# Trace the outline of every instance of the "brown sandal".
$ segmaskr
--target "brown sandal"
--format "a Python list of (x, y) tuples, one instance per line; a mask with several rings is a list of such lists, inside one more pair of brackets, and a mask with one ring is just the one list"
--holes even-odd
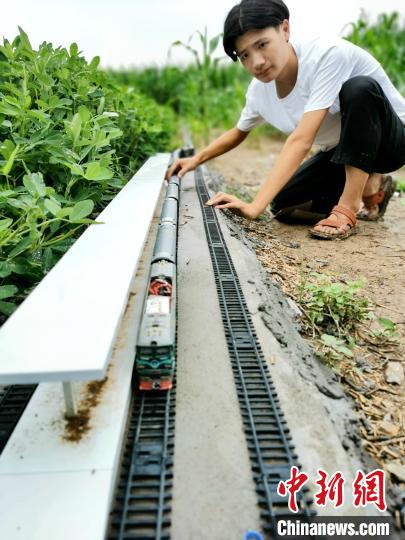
[(369, 196), (363, 197), (363, 202), (366, 208), (378, 205), (378, 214), (373, 217), (369, 217), (367, 211), (362, 210), (357, 214), (357, 218), (366, 221), (376, 221), (383, 217), (387, 208), (389, 201), (394, 193), (396, 188), (397, 183), (390, 175), (383, 177), (380, 189), (376, 194)]
[[(323, 239), (332, 240), (338, 239), (342, 240), (348, 237), (356, 232), (355, 225), (356, 227), (356, 214), (349, 209), (339, 205), (337, 205), (332, 208), (331, 214), (335, 215), (338, 221), (335, 221), (328, 218), (322, 220), (318, 222), (315, 226), (327, 226), (332, 228), (337, 229), (343, 225), (347, 225), (350, 227), (344, 232), (336, 234), (332, 234), (321, 231), (316, 230), (313, 228), (309, 230), (310, 235), (314, 237)], [(339, 218), (343, 215), (349, 221), (345, 223), (339, 222)]]

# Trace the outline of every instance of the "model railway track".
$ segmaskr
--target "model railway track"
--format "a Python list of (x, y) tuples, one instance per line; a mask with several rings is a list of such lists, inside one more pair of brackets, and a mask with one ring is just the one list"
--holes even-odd
[[(195, 173), (195, 180), (214, 272), (222, 319), (241, 411), (261, 513), (263, 528), (267, 536), (276, 531), (276, 519), (285, 516), (291, 516), (285, 497), (281, 497), (276, 493), (279, 481), (289, 479), (291, 467), (295, 465), (299, 467), (285, 418), (280, 408), (279, 401), (251, 320), (238, 278), (213, 208), (204, 204), (210, 198), (205, 184), (202, 169), (198, 168)], [(311, 502), (306, 491), (298, 500), (299, 512), (293, 515), (298, 518), (314, 515), (310, 507)]]
[(175, 394), (175, 379), (173, 389), (163, 392), (138, 392), (133, 404), (118, 486), (110, 521), (109, 540), (149, 539), (166, 540), (170, 538), (170, 509), (173, 473)]
[(1, 454), (9, 439), (13, 431), (29, 402), (37, 386), (37, 385), (28, 384), (26, 385), (13, 385), (7, 386), (0, 390), (0, 454)]
[[(173, 479), (174, 441), (176, 388), (177, 334), (177, 319), (176, 317), (173, 350), (175, 359), (170, 390), (148, 391), (135, 390), (135, 396), (131, 406), (129, 423), (115, 498), (110, 516), (108, 540), (170, 540), (171, 506)], [(139, 382), (135, 373), (133, 388), (139, 388)], [(177, 305), (177, 288), (175, 288), (175, 305)], [(177, 260), (177, 242), (175, 260)], [(157, 248), (155, 243), (154, 255)]]

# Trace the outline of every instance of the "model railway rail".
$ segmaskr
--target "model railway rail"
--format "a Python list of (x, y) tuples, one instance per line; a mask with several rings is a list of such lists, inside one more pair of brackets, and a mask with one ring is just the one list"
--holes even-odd
[(26, 385), (12, 385), (4, 387), (0, 392), (0, 455), (19, 420), (38, 385), (28, 384)]
[(168, 540), (170, 536), (170, 521), (174, 440), (175, 384), (171, 390), (163, 392), (138, 392), (133, 406), (117, 492), (110, 522), (109, 540), (145, 539)]
[[(285, 497), (281, 497), (276, 493), (279, 481), (289, 479), (292, 465), (299, 466), (287, 425), (280, 407), (275, 388), (269, 373), (233, 264), (213, 208), (204, 204), (210, 198), (204, 181), (202, 169), (198, 168), (195, 173), (196, 187), (201, 207), (206, 234), (213, 267), (220, 308), (238, 396), (259, 502), (263, 527), (266, 535), (276, 531), (276, 518), (291, 515)], [(309, 517), (316, 513), (310, 509), (311, 501), (306, 491), (298, 500), (299, 512), (294, 515), (298, 518)]]
[[(177, 297), (176, 276), (178, 208), (179, 198), (179, 179), (175, 176), (170, 179), (163, 207), (153, 254), (144, 306), (144, 313), (140, 324), (136, 355), (136, 377), (133, 385), (140, 389), (135, 393), (123, 455), (117, 490), (110, 519), (108, 540), (150, 539), (166, 540), (170, 538), (174, 443), (177, 334), (177, 320), (176, 313)], [(157, 301), (166, 301), (167, 308), (160, 306), (156, 309)]]

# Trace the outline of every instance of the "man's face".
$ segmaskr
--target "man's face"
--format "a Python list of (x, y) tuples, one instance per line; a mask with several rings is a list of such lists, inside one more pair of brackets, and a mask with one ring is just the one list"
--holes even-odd
[(288, 40), (289, 38), (289, 25), (286, 19), (277, 29), (272, 27), (259, 30), (250, 30), (238, 38), (235, 43), (236, 51), (241, 62), (245, 69), (253, 76), (262, 82), (269, 82), (276, 79), (287, 64), (289, 52)]

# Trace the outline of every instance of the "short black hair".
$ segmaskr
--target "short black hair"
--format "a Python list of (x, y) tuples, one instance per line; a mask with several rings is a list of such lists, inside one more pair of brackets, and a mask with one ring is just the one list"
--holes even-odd
[(228, 14), (224, 23), (223, 44), (225, 52), (233, 61), (237, 61), (237, 55), (235, 49), (235, 40), (248, 31), (262, 29), (269, 27), (278, 27), (285, 19), (289, 20), (289, 10), (282, 0), (243, 0), (233, 7)]

